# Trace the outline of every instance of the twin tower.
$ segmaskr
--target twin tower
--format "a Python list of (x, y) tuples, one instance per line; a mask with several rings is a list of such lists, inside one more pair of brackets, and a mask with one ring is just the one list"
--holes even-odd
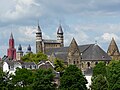
[[(60, 24), (57, 31), (57, 40), (53, 40), (43, 39), (42, 34), (41, 28), (40, 27), (38, 23), (38, 28), (36, 34), (36, 53), (41, 52), (45, 53), (49, 48), (57, 48), (64, 47), (64, 39), (62, 27)], [(52, 36), (52, 35), (51, 34), (51, 36)]]

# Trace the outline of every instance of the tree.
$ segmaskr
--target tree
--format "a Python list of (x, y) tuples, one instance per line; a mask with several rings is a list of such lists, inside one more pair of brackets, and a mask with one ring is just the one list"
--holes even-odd
[(109, 83), (109, 88), (107, 89), (112, 90), (120, 90), (120, 61), (115, 61), (115, 60), (111, 62), (108, 66), (107, 79)]
[(103, 74), (101, 75), (106, 76), (106, 64), (103, 62), (101, 62), (97, 64), (93, 69), (93, 76), (98, 76), (96, 75)]
[(61, 60), (57, 58), (56, 57), (54, 61), (55, 69), (57, 72), (63, 72), (65, 70), (65, 66), (62, 60)]
[(11, 78), (11, 75), (9, 75), (9, 72), (3, 72), (3, 71), (0, 67), (0, 90), (11, 90), (13, 86), (12, 85), (10, 78)]
[(74, 65), (70, 65), (70, 66), (66, 68), (64, 73), (60, 79), (60, 89), (65, 90), (87, 90), (86, 83), (87, 85), (87, 81), (82, 73), (80, 69), (77, 69), (79, 68)]
[(92, 80), (91, 90), (107, 90), (108, 86), (107, 75), (107, 68), (105, 63), (103, 62), (98, 63), (93, 69), (93, 73)]
[(23, 90), (30, 89), (30, 87), (33, 82), (33, 75), (32, 71), (28, 70), (23, 68), (24, 69), (17, 68), (16, 72), (15, 70), (15, 75), (12, 76), (12, 82), (14, 86), (15, 90), (21, 90), (22, 89)]
[(52, 70), (50, 69), (38, 69), (35, 73), (33, 87), (32, 85), (32, 90), (55, 90), (55, 84), (53, 82), (54, 75)]
[(105, 66), (101, 63), (96, 65), (96, 66), (93, 70), (93, 74), (92, 81), (91, 90), (120, 90), (120, 61), (118, 61), (114, 60), (113, 62), (112, 60), (108, 66)]
[(91, 90), (108, 90), (108, 82), (106, 77), (101, 74), (98, 75), (94, 77), (91, 77), (95, 79), (92, 79), (92, 81)]
[(44, 54), (40, 52), (36, 54), (32, 53), (29, 53), (23, 56), (21, 59), (22, 60), (26, 62), (33, 62), (38, 63), (42, 60), (47, 60), (47, 55)]

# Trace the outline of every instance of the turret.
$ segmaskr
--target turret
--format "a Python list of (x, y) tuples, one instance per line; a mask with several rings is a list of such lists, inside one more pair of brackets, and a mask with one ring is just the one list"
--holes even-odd
[(17, 53), (16, 58), (17, 60), (21, 60), (21, 58), (23, 55), (22, 47), (21, 44), (19, 44)]
[(25, 53), (32, 53), (30, 43), (27, 49), (27, 52)]
[(41, 52), (43, 52), (42, 45), (42, 34), (41, 29), (39, 25), (39, 22), (38, 24), (38, 28), (36, 34), (36, 53)]
[(60, 25), (57, 31), (57, 40), (60, 44), (61, 42), (61, 47), (65, 46), (64, 45), (64, 38), (63, 33), (62, 26)]

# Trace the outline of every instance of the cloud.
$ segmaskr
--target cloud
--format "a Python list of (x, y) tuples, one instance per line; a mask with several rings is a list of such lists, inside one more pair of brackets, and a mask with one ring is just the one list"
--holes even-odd
[(120, 38), (116, 35), (117, 34), (112, 33), (105, 33), (101, 36), (103, 40), (108, 41), (110, 42), (113, 37), (116, 41), (117, 40)]

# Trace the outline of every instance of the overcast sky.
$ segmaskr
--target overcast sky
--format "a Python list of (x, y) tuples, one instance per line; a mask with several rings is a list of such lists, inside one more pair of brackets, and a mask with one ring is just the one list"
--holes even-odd
[(87, 44), (91, 44), (95, 43), (95, 41), (106, 51), (110, 42), (112, 37), (114, 37), (119, 47), (120, 47), (120, 0), (0, 0), (0, 57), (2, 57), (7, 53), (8, 43), (11, 31), (13, 33), (15, 41), (15, 45), (16, 49), (18, 48), (18, 44), (21, 44), (23, 47), (23, 51), (26, 52), (26, 47), (30, 44), (32, 47), (32, 49), (35, 53), (35, 32), (37, 28), (38, 19), (43, 33), (43, 37), (47, 39), (56, 39), (56, 32), (59, 25), (61, 23), (64, 32), (65, 44), (67, 47), (70, 43), (72, 38), (74, 37), (79, 45)]

